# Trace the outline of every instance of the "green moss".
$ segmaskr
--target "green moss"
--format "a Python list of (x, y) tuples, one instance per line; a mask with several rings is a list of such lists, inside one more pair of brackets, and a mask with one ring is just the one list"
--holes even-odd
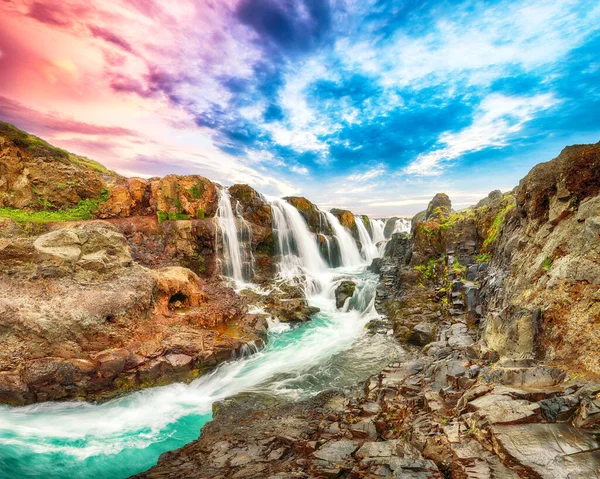
[(193, 199), (197, 199), (201, 198), (201, 197), (204, 192), (205, 188), (203, 183), (200, 183), (188, 189), (189, 194), (191, 195)]
[(53, 211), (39, 211), (31, 213), (26, 211), (12, 208), (0, 208), (0, 217), (6, 217), (18, 222), (29, 223), (44, 223), (55, 222), (74, 221), (89, 220), (94, 218), (94, 212), (97, 210), (99, 203), (106, 200), (108, 196), (108, 190), (103, 189), (98, 199), (93, 200), (89, 199), (81, 200), (78, 205), (70, 209)]
[(489, 262), (490, 260), (490, 254), (488, 253), (480, 253), (476, 258), (476, 262), (479, 263)]
[(167, 220), (168, 217), (166, 212), (159, 210), (157, 211), (157, 215), (158, 223), (160, 224), (166, 220)]
[(542, 263), (542, 268), (547, 272), (550, 270), (553, 263), (553, 259), (546, 257)]
[(516, 202), (511, 202), (502, 209), (495, 218), (492, 224), (489, 229), (487, 238), (484, 241), (483, 246), (486, 247), (493, 243), (497, 238), (499, 233), (506, 214), (516, 206)]
[(189, 215), (181, 212), (169, 212), (168, 215), (168, 219), (172, 221), (181, 220), (185, 220), (189, 219)]
[(204, 219), (205, 217), (205, 213), (202, 207), (197, 210), (196, 217), (199, 218)]
[(421, 273), (421, 278), (425, 280), (433, 280), (435, 277), (437, 261), (436, 259), (430, 259), (427, 264), (420, 265), (414, 266), (414, 270)]
[(452, 266), (452, 270), (455, 274), (459, 275), (463, 275), (465, 274), (467, 269), (466, 266), (462, 265), (457, 259)]

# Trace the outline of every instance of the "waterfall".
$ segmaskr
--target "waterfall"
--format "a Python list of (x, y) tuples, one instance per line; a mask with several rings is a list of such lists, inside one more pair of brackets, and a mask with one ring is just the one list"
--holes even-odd
[(378, 251), (376, 246), (373, 240), (369, 234), (367, 230), (362, 217), (356, 215), (355, 221), (359, 235), (359, 239), (362, 245), (362, 255), (365, 260), (370, 263), (374, 258), (378, 256)]
[(379, 219), (373, 219), (369, 218), (372, 227), (372, 231), (373, 235), (372, 234), (373, 243), (377, 244), (385, 240), (384, 230), (385, 224), (383, 220)]
[(326, 217), (333, 230), (339, 246), (342, 262), (342, 266), (355, 266), (361, 264), (361, 257), (356, 243), (349, 232), (331, 212), (325, 212)]
[(272, 208), (273, 230), (278, 242), (278, 251), (281, 256), (278, 263), (280, 276), (289, 278), (305, 274), (314, 279), (328, 268), (321, 256), (315, 237), (309, 230), (307, 223), (297, 209), (282, 199), (270, 197), (269, 202)]
[[(232, 207), (230, 194), (227, 188), (222, 188), (220, 192), (217, 212), (217, 216), (223, 251), (222, 257), (223, 265), (223, 274), (233, 279), (238, 287), (244, 284), (246, 279), (252, 276), (252, 271), (253, 257), (251, 251), (251, 231), (250, 227), (241, 215), (240, 209), (236, 209), (238, 215), (235, 215)], [(241, 245), (239, 236), (241, 236), (245, 243), (249, 242), (248, 247), (243, 250)], [(238, 223), (240, 223), (241, 227), (238, 232)], [(247, 270), (246, 275), (244, 275), (245, 265)], [(219, 243), (219, 238), (217, 238), (217, 246)]]
[(410, 220), (409, 220), (405, 218), (398, 218), (395, 223), (392, 235), (396, 233), (409, 233), (411, 224)]

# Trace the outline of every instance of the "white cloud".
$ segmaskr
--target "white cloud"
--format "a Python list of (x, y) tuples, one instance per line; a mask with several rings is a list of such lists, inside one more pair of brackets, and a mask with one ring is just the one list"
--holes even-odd
[(295, 166), (290, 167), (290, 171), (302, 175), (308, 175), (309, 171), (306, 167), (304, 167), (293, 165)]
[(408, 86), (421, 88), (436, 84), (466, 81), (471, 84), (486, 85), (517, 67), (529, 70), (557, 61), (584, 40), (587, 35), (596, 30), (600, 14), (600, 6), (589, 7), (582, 16), (581, 2), (571, 1), (553, 2), (528, 0), (517, 2), (505, 2), (493, 7), (483, 2), (473, 11), (457, 8), (452, 16), (446, 15), (429, 29), (427, 35), (413, 36), (400, 29), (386, 46), (381, 47), (381, 40), (374, 31), (366, 30), (363, 37), (353, 42), (346, 39), (339, 40), (336, 44), (336, 52), (349, 68), (359, 70), (378, 79), (383, 86), (389, 87)]
[(487, 97), (480, 105), (475, 115), (471, 125), (456, 133), (450, 132), (443, 133), (437, 143), (437, 149), (421, 155), (405, 169), (405, 173), (428, 176), (433, 175), (439, 175), (447, 164), (465, 154), (479, 151), (485, 148), (504, 146), (512, 136), (519, 131), (527, 121), (531, 120), (535, 113), (549, 108), (558, 102), (551, 94), (536, 95), (531, 97), (510, 97), (498, 94), (494, 94)]
[(362, 182), (376, 178), (380, 176), (385, 173), (385, 169), (384, 165), (380, 164), (362, 173), (357, 173), (346, 177), (346, 180), (352, 182)]

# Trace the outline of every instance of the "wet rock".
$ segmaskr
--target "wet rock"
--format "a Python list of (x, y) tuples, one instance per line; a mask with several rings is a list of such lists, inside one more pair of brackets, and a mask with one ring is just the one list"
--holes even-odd
[(346, 300), (352, 297), (355, 291), (356, 287), (356, 283), (354, 281), (346, 280), (341, 282), (335, 291), (336, 305), (337, 308), (340, 309), (345, 305)]

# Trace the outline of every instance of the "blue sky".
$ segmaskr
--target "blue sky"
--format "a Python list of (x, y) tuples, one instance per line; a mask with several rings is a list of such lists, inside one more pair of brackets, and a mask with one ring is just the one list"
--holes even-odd
[[(40, 2), (9, 2), (8, 13), (59, 34), (79, 38), (86, 49), (92, 44), (102, 52), (97, 69), (79, 64), (89, 61), (73, 52), (70, 61), (106, 93), (105, 105), (114, 105), (112, 116), (85, 94), (71, 100), (66, 92), (60, 103), (30, 102), (24, 92), (10, 87), (0, 99), (0, 116), (53, 138), (57, 143), (88, 154), (127, 174), (200, 173), (223, 183), (246, 182), (271, 195), (301, 194), (324, 207), (342, 207), (373, 215), (412, 214), (424, 208), (435, 192), (446, 191), (459, 209), (474, 203), (493, 189), (510, 190), (534, 164), (554, 158), (566, 144), (600, 142), (600, 3), (579, 1), (486, 2), (310, 0), (286, 1), (266, 0), (182, 3), (177, 11), (165, 12), (157, 2), (118, 1), (109, 12), (75, 10), (77, 2), (66, 2), (62, 8)], [(104, 136), (63, 130), (59, 136), (49, 125), (48, 116), (61, 121), (72, 120), (125, 130), (109, 149)], [(10, 52), (17, 50), (22, 34), (0, 37), (0, 67), (15, 68)], [(95, 116), (86, 117), (86, 103)]]

